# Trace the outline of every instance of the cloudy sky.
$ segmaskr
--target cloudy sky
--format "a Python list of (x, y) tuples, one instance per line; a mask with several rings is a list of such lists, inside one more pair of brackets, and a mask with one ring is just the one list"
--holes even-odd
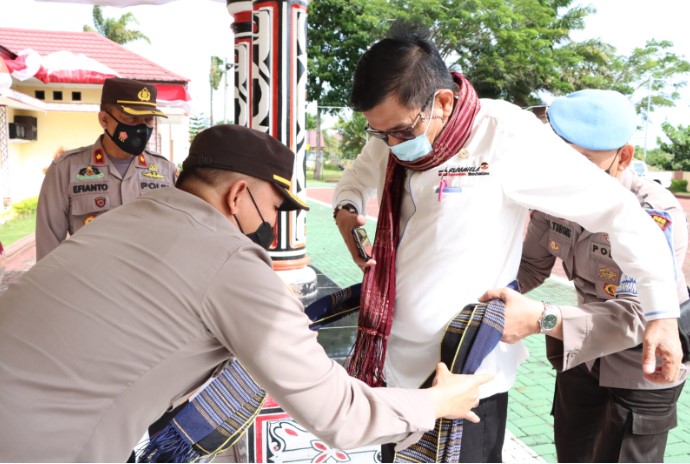
[[(165, 67), (190, 79), (190, 92), (193, 98), (192, 113), (208, 113), (209, 99), (208, 72), (211, 55), (232, 58), (231, 16), (227, 12), (224, 0), (178, 0), (162, 6), (145, 5), (128, 8), (104, 7), (105, 17), (118, 17), (126, 12), (132, 12), (139, 22), (138, 28), (152, 40), (150, 45), (141, 41), (129, 44), (128, 48)], [(619, 53), (628, 54), (633, 48), (643, 46), (648, 39), (669, 40), (675, 44), (675, 52), (690, 60), (690, 41), (687, 37), (687, 0), (580, 0), (580, 4), (591, 5), (598, 11), (587, 19), (585, 30), (574, 33), (574, 39), (599, 38), (616, 47)], [(49, 30), (81, 31), (85, 24), (92, 24), (91, 5), (30, 0), (0, 0), (0, 27), (31, 28)], [(676, 109), (653, 112), (648, 134), (649, 146), (654, 145), (656, 136), (660, 134), (659, 125), (667, 119), (674, 124), (688, 124), (690, 112), (690, 90), (686, 90)], [(223, 115), (223, 98), (214, 98), (214, 112), (217, 119)], [(644, 137), (642, 129), (635, 137), (634, 144), (643, 145)]]

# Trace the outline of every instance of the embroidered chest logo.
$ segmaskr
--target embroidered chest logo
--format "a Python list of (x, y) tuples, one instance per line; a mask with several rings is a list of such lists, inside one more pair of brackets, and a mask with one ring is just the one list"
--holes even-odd
[(143, 172), (143, 176), (150, 178), (157, 179), (162, 179), (165, 177), (159, 172), (159, 168), (156, 164), (152, 163), (147, 171)]
[(102, 208), (106, 205), (106, 198), (104, 197), (98, 197), (95, 199), (95, 203), (97, 207)]
[(80, 169), (80, 170), (76, 177), (79, 180), (88, 180), (99, 179), (105, 176), (100, 172), (98, 168), (89, 165), (84, 168)]
[(437, 171), (438, 176), (440, 177), (477, 176), (483, 176), (490, 175), (490, 168), (488, 162), (482, 162), (477, 166), (468, 166), (446, 167)]

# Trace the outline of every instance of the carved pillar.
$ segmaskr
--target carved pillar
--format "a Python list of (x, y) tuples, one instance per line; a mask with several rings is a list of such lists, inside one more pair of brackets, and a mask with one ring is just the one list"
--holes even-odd
[[(296, 155), (292, 189), (297, 195), (304, 196), (306, 192), (305, 175), (306, 73), (307, 57), (306, 52), (307, 0), (271, 0), (251, 2), (252, 10), (252, 22), (248, 25), (247, 2), (228, 0), (228, 9), (236, 19), (232, 29), (236, 31), (235, 44), (236, 82), (235, 86), (236, 122), (270, 134), (290, 148)], [(310, 260), (306, 253), (306, 211), (298, 212), (280, 213), (275, 229), (276, 239), (270, 250), (275, 269), (303, 299), (316, 294), (316, 274), (308, 265)], [(243, 107), (250, 110), (244, 122)], [(251, 30), (251, 41), (247, 36)]]
[(252, 0), (227, 0), (227, 7), (229, 12), (234, 18), (232, 28), (234, 35), (234, 89), (235, 123), (250, 128), (252, 102), (251, 95), (252, 70), (253, 64), (252, 56), (254, 31), (252, 9)]

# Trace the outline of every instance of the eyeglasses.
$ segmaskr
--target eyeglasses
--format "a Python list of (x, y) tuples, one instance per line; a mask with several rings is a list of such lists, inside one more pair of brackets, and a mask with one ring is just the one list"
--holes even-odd
[(393, 130), (394, 131), (381, 131), (373, 129), (367, 124), (365, 131), (372, 136), (388, 142), (388, 137), (391, 136), (399, 140), (406, 141), (411, 140), (415, 138), (414, 130), (419, 122), (426, 119), (422, 114), (425, 109), (430, 103), (435, 95), (435, 90), (424, 104), (415, 118), (413, 124), (405, 128)]

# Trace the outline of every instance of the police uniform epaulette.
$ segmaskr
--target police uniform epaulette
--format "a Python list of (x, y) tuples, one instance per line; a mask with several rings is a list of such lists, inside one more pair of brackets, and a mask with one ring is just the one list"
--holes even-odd
[(156, 152), (145, 149), (144, 151), (147, 155), (155, 157), (165, 159), (163, 160), (168, 160), (164, 156)]
[(51, 162), (56, 163), (56, 164), (62, 162), (69, 157), (77, 154), (81, 154), (90, 150), (91, 150), (92, 146), (83, 146), (78, 148), (72, 149), (65, 151)]

